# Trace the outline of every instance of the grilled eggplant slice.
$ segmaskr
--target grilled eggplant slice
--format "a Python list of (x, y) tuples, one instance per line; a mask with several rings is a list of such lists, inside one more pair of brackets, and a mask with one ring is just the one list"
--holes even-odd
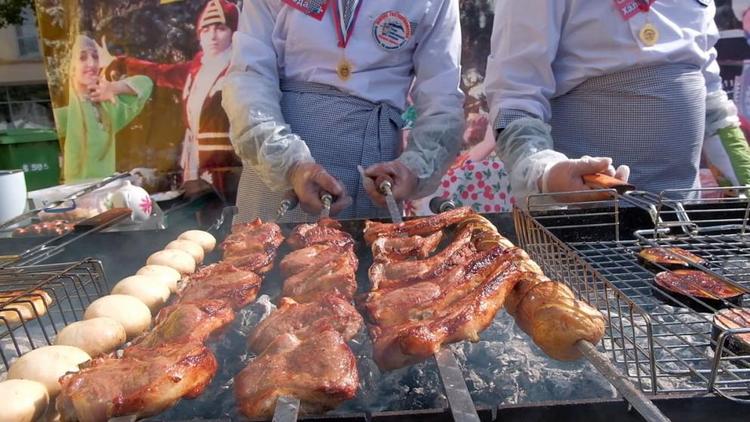
[[(744, 308), (730, 308), (723, 309), (715, 313), (713, 318), (712, 333), (712, 338), (714, 341), (711, 346), (715, 349), (718, 343), (719, 337), (725, 330), (740, 328), (750, 328), (750, 309)], [(746, 366), (750, 365), (750, 333), (745, 334), (740, 334), (729, 336), (724, 344), (725, 348), (739, 356), (747, 356), (749, 359), (740, 361)]]
[(641, 250), (638, 255), (638, 260), (648, 268), (657, 272), (663, 271), (665, 269), (675, 270), (689, 268), (690, 264), (707, 264), (704, 259), (684, 249), (675, 247), (649, 247)]
[(666, 271), (658, 273), (655, 277), (654, 295), (661, 300), (673, 306), (686, 306), (699, 312), (711, 312), (734, 305), (740, 305), (743, 295), (742, 291), (730, 285), (719, 278), (701, 271), (680, 269), (682, 270)]

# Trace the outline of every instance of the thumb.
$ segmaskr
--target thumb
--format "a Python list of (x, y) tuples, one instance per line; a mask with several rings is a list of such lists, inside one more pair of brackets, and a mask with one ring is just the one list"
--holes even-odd
[(608, 168), (611, 166), (612, 162), (611, 158), (607, 157), (591, 157), (585, 156), (576, 160), (571, 160), (571, 173), (576, 176), (603, 172), (607, 172)]
[(313, 180), (321, 189), (337, 197), (342, 195), (344, 192), (342, 185), (333, 177), (329, 174), (323, 169), (320, 169), (315, 175)]
[(615, 177), (620, 180), (626, 183), (629, 181), (630, 171), (630, 170), (629, 166), (625, 165), (620, 165), (617, 169), (615, 173)]

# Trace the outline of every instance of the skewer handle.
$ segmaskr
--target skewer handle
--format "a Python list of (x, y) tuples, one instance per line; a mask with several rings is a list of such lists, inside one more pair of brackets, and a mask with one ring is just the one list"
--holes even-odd
[(649, 422), (670, 422), (670, 419), (665, 416), (644, 393), (633, 384), (628, 378), (621, 374), (618, 370), (606, 356), (599, 352), (593, 344), (584, 340), (576, 342), (576, 347), (603, 376), (608, 380), (630, 405), (632, 405), (645, 420)]
[(384, 180), (379, 187), (379, 189), (383, 194), (387, 196), (391, 196), (393, 195), (392, 190), (392, 185), (391, 181), (387, 180)]
[(333, 200), (333, 196), (326, 192), (321, 195), (320, 199), (323, 205), (323, 208), (320, 215), (320, 218), (329, 218), (330, 214), (330, 210)]
[(439, 214), (456, 208), (456, 204), (451, 200), (438, 197), (435, 197), (430, 200), (429, 205), (430, 210), (435, 214)]
[(333, 201), (333, 196), (327, 193), (325, 193), (321, 196), (321, 200), (323, 204), (324, 209), (326, 209), (330, 210), (331, 205)]
[(297, 206), (299, 202), (297, 196), (293, 190), (288, 190), (284, 195), (277, 212), (276, 221), (280, 220), (287, 212), (293, 209)]
[(593, 189), (615, 189), (617, 193), (622, 195), (626, 192), (635, 190), (635, 186), (603, 173), (596, 173), (582, 176), (584, 183)]

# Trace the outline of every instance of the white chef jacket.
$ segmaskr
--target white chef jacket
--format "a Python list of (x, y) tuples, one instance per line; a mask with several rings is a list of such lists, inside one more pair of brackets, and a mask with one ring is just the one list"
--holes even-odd
[[(234, 35), (232, 60), (223, 91), (223, 105), (231, 123), (231, 139), (239, 156), (255, 169), (273, 191), (287, 189), (286, 172), (295, 161), (313, 161), (304, 142), (291, 132), (283, 119), (279, 105), (279, 83), (281, 79), (324, 84), (375, 103), (384, 102), (403, 110), (410, 87), (418, 117), (412, 139), (400, 158), (420, 179), (435, 175), (443, 165), (430, 156), (438, 149), (456, 151), (460, 138), (445, 140), (447, 132), (457, 132), (463, 124), (463, 95), (459, 89), (460, 75), (461, 35), (457, 0), (417, 1), (387, 0), (363, 0), (350, 42), (346, 49), (339, 48), (335, 30), (332, 4), (320, 22), (279, 0), (253, 0), (244, 3), (238, 30)], [(389, 50), (379, 44), (375, 31), (379, 16), (392, 10), (409, 21), (412, 34), (403, 46)], [(353, 65), (350, 80), (342, 81), (336, 73), (337, 66), (344, 57)], [(446, 146), (449, 141), (457, 145)]]
[[(614, 0), (496, 0), (492, 50), (488, 61), (485, 85), (492, 120), (500, 129), (500, 111), (516, 110), (531, 114), (549, 123), (551, 114), (550, 99), (563, 95), (590, 78), (613, 73), (629, 68), (672, 63), (692, 64), (703, 71), (708, 95), (721, 90), (721, 83), (714, 45), (718, 39), (718, 31), (714, 22), (715, 6), (712, 0), (657, 0), (651, 6), (649, 13), (639, 13), (627, 21), (623, 20)], [(649, 22), (660, 32), (658, 42), (649, 48), (639, 40), (639, 31)]]

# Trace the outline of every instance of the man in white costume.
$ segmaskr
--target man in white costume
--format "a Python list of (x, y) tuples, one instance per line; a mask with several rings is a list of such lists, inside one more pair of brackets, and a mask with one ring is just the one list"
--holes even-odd
[[(486, 88), (491, 110), (491, 118), (498, 133), (497, 152), (509, 168), (513, 192), (520, 198), (539, 192), (563, 192), (587, 190), (581, 175), (602, 172), (631, 182), (641, 189), (657, 192), (667, 189), (686, 189), (680, 196), (694, 196), (690, 189), (699, 187), (699, 165), (704, 138), (717, 140), (736, 175), (737, 182), (743, 184), (750, 182), (750, 155), (743, 135), (739, 128), (736, 110), (722, 89), (714, 46), (719, 36), (714, 22), (715, 8), (712, 0), (496, 0), (491, 55), (488, 62)], [(590, 194), (570, 195), (566, 200), (589, 200)]]
[[(336, 197), (331, 212), (345, 218), (383, 216), (384, 199), (377, 187), (383, 180), (392, 180), (395, 199), (401, 200), (424, 196), (434, 191), (441, 177), (457, 154), (463, 129), (463, 95), (459, 89), (461, 40), (457, 0), (420, 1), (377, 0), (256, 0), (244, 3), (238, 32), (234, 36), (232, 62), (224, 89), (224, 107), (230, 119), (232, 142), (245, 167), (240, 184), (238, 203), (241, 219), (273, 217), (285, 191), (294, 190), (302, 208), (286, 215), (285, 221), (301, 221), (317, 215), (322, 207), (321, 196), (325, 191)], [(412, 94), (419, 117), (404, 151), (399, 151), (400, 114), (405, 107), (407, 93), (413, 85)], [(358, 164), (366, 168), (364, 181), (357, 169)]]

